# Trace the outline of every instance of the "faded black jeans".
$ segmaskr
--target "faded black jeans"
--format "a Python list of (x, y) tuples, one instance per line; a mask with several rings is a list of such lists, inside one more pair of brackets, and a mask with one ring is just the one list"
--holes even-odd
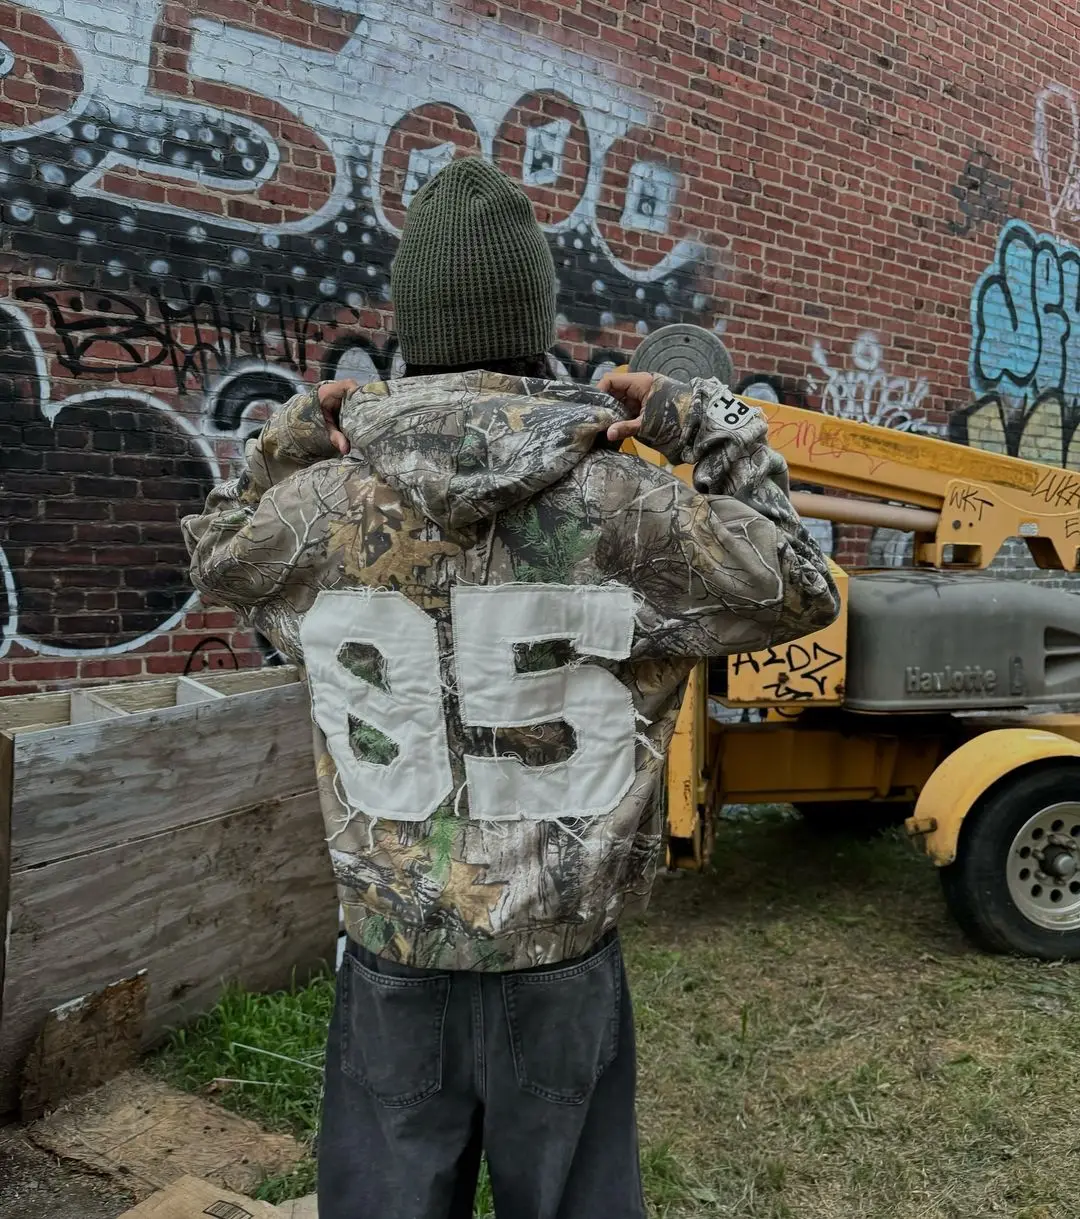
[(350, 942), (341, 968), (327, 1054), (325, 1099), (318, 1148), (318, 1203), (320, 1219), (470, 1219), (482, 1152), (487, 1157), (498, 1219), (644, 1219), (635, 1117), (636, 1064), (632, 1012), (618, 938), (611, 934), (583, 958), (550, 967), (501, 974), (420, 970), (387, 962)]

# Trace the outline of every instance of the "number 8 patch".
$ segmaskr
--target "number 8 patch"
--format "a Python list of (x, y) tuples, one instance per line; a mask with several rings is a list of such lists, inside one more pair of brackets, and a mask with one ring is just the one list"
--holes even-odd
[[(527, 766), (515, 757), (465, 755), (464, 766), (472, 817), (483, 820), (576, 818), (609, 814), (628, 792), (635, 775), (635, 710), (629, 689), (610, 671), (586, 661), (526, 674), (516, 670), (515, 645), (568, 639), (578, 654), (622, 661), (630, 656), (636, 608), (632, 590), (616, 585), (571, 587), (513, 583), (494, 586), (454, 586), (451, 593), (456, 683), (463, 724), (470, 727), (509, 728), (563, 721), (573, 729), (577, 748), (569, 759), (545, 766)], [(316, 722), (324, 734), (349, 805), (374, 817), (402, 821), (427, 820), (454, 792), (444, 710), (435, 621), (400, 592), (356, 590), (321, 592), (300, 629)], [(385, 764), (357, 757), (349, 736), (356, 720), (372, 726), (394, 743), (397, 755)], [(385, 678), (376, 686), (342, 665), (341, 651), (350, 642), (377, 647), (385, 665)]]

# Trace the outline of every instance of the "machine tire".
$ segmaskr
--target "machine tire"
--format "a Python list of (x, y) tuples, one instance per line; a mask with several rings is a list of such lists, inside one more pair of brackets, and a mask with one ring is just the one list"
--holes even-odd
[(1060, 932), (1041, 925), (1024, 915), (1010, 891), (1007, 869), (1016, 837), (1039, 811), (1060, 803), (1080, 803), (1080, 764), (1057, 762), (1010, 776), (995, 786), (965, 818), (954, 863), (940, 869), (940, 878), (947, 906), (963, 932), (977, 947), (990, 952), (1029, 956), (1045, 960), (1080, 960), (1080, 919), (1074, 928)]
[(804, 803), (795, 807), (811, 831), (824, 837), (839, 836), (867, 839), (875, 837), (891, 828), (901, 825), (913, 810), (913, 805), (905, 802), (842, 801)]

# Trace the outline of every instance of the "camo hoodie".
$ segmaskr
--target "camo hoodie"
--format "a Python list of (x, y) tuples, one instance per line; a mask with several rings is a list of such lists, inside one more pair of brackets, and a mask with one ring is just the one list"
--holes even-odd
[(342, 459), (329, 443), (314, 389), (291, 400), (248, 445), (244, 473), (212, 492), (203, 514), (183, 521), (194, 583), (209, 603), (229, 605), (306, 671), (312, 692), (317, 776), (332, 861), (349, 934), (372, 951), (401, 962), (432, 968), (502, 970), (556, 963), (583, 953), (623, 915), (642, 911), (647, 902), (661, 849), (663, 766), (686, 678), (695, 661), (782, 643), (830, 624), (840, 605), (825, 562), (789, 504), (786, 463), (767, 446), (765, 418), (714, 379), (682, 384), (658, 377), (644, 407), (640, 440), (674, 464), (694, 463), (694, 485), (606, 443), (606, 428), (625, 415), (612, 397), (576, 385), (477, 372), (375, 383), (349, 395), (341, 417), (352, 451)]

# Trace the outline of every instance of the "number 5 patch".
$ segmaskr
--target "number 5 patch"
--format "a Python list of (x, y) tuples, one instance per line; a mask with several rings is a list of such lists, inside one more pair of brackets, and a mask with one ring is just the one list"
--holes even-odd
[[(451, 596), (456, 682), (463, 724), (470, 727), (509, 728), (564, 721), (573, 729), (577, 747), (570, 759), (533, 768), (512, 757), (467, 755), (464, 760), (471, 814), (475, 819), (565, 819), (611, 813), (634, 780), (635, 711), (629, 689), (606, 669), (582, 661), (539, 672), (517, 672), (514, 645), (569, 639), (578, 654), (620, 661), (630, 656), (635, 614), (635, 597), (625, 586), (563, 586), (507, 584), (481, 587), (454, 586)], [(403, 821), (424, 821), (453, 794), (435, 621), (399, 592), (322, 591), (302, 623), (301, 635), (316, 721), (324, 734), (349, 805), (374, 817)], [(350, 742), (350, 720), (372, 725), (398, 747), (393, 761), (381, 764), (358, 758)], [(347, 669), (338, 657), (349, 642), (376, 647), (384, 659), (384, 679), (376, 686)]]

